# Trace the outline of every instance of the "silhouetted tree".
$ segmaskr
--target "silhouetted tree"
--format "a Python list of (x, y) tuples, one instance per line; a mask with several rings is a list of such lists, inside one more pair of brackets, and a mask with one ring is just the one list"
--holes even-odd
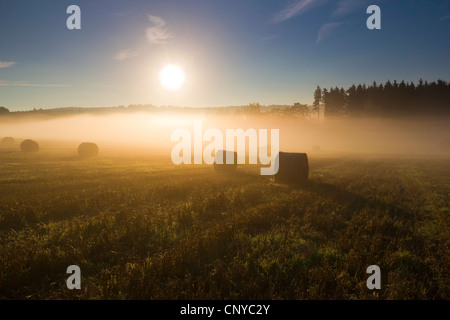
[(317, 112), (318, 120), (320, 120), (320, 105), (322, 98), (322, 92), (320, 86), (317, 86), (317, 87), (314, 93), (314, 99), (312, 112)]
[(322, 99), (324, 106), (324, 114), (325, 118), (333, 118), (341, 116), (345, 114), (346, 93), (343, 88), (340, 89), (337, 87), (331, 88), (329, 92), (325, 89), (322, 92)]
[[(420, 79), (417, 86), (412, 82), (410, 83), (403, 80), (399, 82), (387, 80), (385, 84), (378, 84), (374, 81), (370, 86), (366, 86), (366, 84), (352, 85), (347, 90), (335, 88), (325, 89), (321, 89), (321, 98), (320, 100), (323, 104), (325, 117), (330, 118), (334, 117), (389, 116), (410, 116), (433, 115), (450, 115), (450, 83), (440, 80), (429, 83)], [(314, 93), (314, 107), (317, 103), (319, 85)]]
[(260, 114), (261, 112), (261, 105), (258, 103), (250, 103), (249, 105), (244, 107), (244, 109), (245, 113), (252, 114)]
[(302, 118), (304, 118), (308, 116), (310, 112), (310, 110), (307, 105), (302, 104), (298, 103), (294, 103), (294, 104), (290, 109), (289, 107), (289, 112), (294, 116)]

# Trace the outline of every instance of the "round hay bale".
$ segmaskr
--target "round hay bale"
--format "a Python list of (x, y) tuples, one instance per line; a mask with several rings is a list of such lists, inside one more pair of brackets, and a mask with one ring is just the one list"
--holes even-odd
[(319, 152), (321, 149), (319, 145), (315, 145), (312, 147), (312, 151), (315, 152)]
[(39, 146), (37, 142), (33, 140), (29, 139), (25, 140), (20, 144), (20, 148), (22, 152), (29, 153), (34, 153), (39, 151)]
[(308, 182), (309, 170), (308, 158), (306, 153), (293, 153), (279, 152), (276, 161), (278, 161), (279, 169), (275, 176), (275, 181), (284, 183), (304, 185)]
[(2, 145), (11, 145), (15, 143), (15, 142), (14, 138), (10, 137), (4, 137), (2, 140)]
[(89, 142), (84, 142), (80, 144), (78, 148), (78, 153), (81, 158), (92, 158), (97, 156), (99, 151), (97, 144)]

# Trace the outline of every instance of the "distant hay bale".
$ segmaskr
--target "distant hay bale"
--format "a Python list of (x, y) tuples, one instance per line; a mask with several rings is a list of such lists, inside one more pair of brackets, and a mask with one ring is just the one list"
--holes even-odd
[(279, 165), (279, 169), (275, 176), (275, 181), (278, 182), (303, 185), (307, 183), (309, 174), (309, 169), (308, 158), (306, 153), (293, 153), (279, 152), (277, 159)]
[(84, 142), (80, 144), (78, 148), (78, 153), (81, 158), (92, 158), (97, 156), (99, 151), (99, 150), (98, 146), (94, 143), (88, 142)]
[(29, 153), (34, 153), (39, 151), (39, 146), (37, 142), (33, 140), (27, 139), (28, 140), (24, 140), (20, 145), (20, 148), (22, 152)]
[(315, 145), (312, 147), (312, 151), (315, 152), (319, 152), (321, 149), (319, 145)]
[[(216, 172), (225, 173), (231, 173), (236, 171), (237, 165), (237, 152), (230, 151), (218, 150), (215, 155), (214, 164), (214, 168)], [(232, 155), (234, 160), (232, 164), (227, 164), (226, 161), (227, 155), (231, 156)], [(219, 163), (221, 158), (222, 160), (222, 164)]]
[(11, 145), (15, 143), (15, 139), (11, 137), (4, 137), (2, 140), (1, 144), (4, 145)]

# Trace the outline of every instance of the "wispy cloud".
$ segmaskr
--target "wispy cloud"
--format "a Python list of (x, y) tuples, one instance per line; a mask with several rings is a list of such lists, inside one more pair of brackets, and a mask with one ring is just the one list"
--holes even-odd
[(166, 26), (166, 22), (161, 18), (156, 16), (148, 15), (148, 19), (153, 23), (153, 26), (146, 29), (146, 34), (147, 38), (151, 43), (156, 44), (162, 43), (172, 38), (174, 38), (173, 34), (167, 30)]
[(116, 12), (111, 14), (110, 16), (113, 17), (120, 17), (128, 15), (132, 13), (132, 11), (124, 11), (122, 12)]
[(344, 23), (342, 22), (337, 22), (335, 23), (328, 23), (321, 26), (323, 27), (320, 28), (316, 42), (316, 44), (329, 37), (335, 30), (337, 28)]
[(367, 0), (342, 0), (337, 3), (336, 9), (332, 12), (332, 17), (340, 17), (351, 13), (363, 7), (370, 2)]
[(439, 19), (440, 21), (445, 20), (450, 18), (450, 15), (448, 15), (446, 16), (440, 17)]
[(114, 55), (114, 59), (119, 61), (134, 57), (138, 56), (140, 52), (126, 49), (118, 52)]
[(289, 19), (295, 16), (303, 13), (312, 8), (320, 5), (328, 1), (326, 0), (297, 0), (297, 1), (288, 6), (282, 10), (277, 14), (276, 15), (273, 20), (274, 23), (278, 23)]
[(0, 69), (3, 68), (11, 67), (13, 65), (17, 63), (15, 62), (8, 62), (0, 61)]
[(29, 87), (71, 87), (71, 85), (67, 84), (45, 84), (29, 83), (25, 81), (8, 81), (0, 80), (0, 86), (10, 86)]
[(279, 37), (279, 35), (269, 35), (271, 36), (262, 37), (264, 38), (260, 39), (260, 42), (268, 42)]

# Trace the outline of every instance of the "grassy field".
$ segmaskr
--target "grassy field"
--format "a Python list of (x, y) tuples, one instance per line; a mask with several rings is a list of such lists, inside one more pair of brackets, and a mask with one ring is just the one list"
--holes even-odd
[[(117, 158), (104, 156), (91, 161), (80, 161), (74, 157), (40, 154), (32, 156), (6, 151), (0, 153), (0, 298), (37, 299), (450, 299), (449, 254), (450, 234), (449, 230), (450, 160), (400, 159), (310, 155), (310, 184), (302, 188), (275, 183), (268, 177), (260, 176), (256, 167), (240, 167), (236, 176), (217, 175), (209, 166), (176, 166), (157, 158)], [(383, 289), (372, 291), (366, 288), (366, 267), (374, 264), (381, 267)], [(73, 263), (81, 268), (82, 290), (66, 289), (66, 268)]]

